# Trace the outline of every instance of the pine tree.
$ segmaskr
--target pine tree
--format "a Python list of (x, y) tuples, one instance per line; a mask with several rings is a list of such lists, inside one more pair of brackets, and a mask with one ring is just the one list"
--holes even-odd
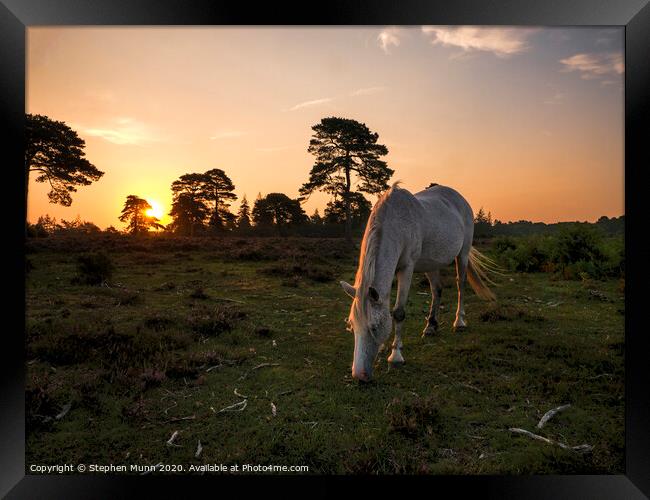
[(325, 191), (341, 199), (345, 208), (345, 233), (347, 241), (351, 241), (351, 215), (350, 211), (353, 176), (355, 173), (360, 181), (358, 191), (372, 194), (376, 194), (388, 188), (387, 182), (394, 172), (380, 157), (384, 156), (389, 152), (385, 145), (377, 144), (378, 134), (370, 131), (366, 125), (355, 120), (336, 117), (325, 118), (312, 127), (313, 133), (308, 149), (317, 159), (311, 170), (309, 180), (300, 188), (301, 196), (308, 196), (316, 190)]
[(152, 208), (150, 204), (146, 200), (134, 195), (128, 195), (125, 202), (124, 207), (118, 219), (123, 222), (128, 222), (127, 231), (133, 234), (138, 234), (147, 232), (152, 228), (157, 228), (162, 229), (164, 228), (156, 217), (147, 215), (146, 211)]
[(250, 229), (251, 225), (251, 219), (250, 208), (247, 200), (246, 195), (244, 195), (238, 211), (237, 218), (237, 228), (241, 230), (246, 230)]

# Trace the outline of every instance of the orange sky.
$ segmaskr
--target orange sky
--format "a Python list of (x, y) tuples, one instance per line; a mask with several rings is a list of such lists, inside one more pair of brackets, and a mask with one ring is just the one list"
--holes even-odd
[[(46, 184), (30, 183), (28, 217), (31, 222), (47, 212), (58, 219), (80, 217), (102, 226), (124, 227), (117, 219), (127, 195), (134, 194), (158, 202), (168, 213), (171, 201), (170, 184), (182, 174), (221, 167), (235, 183), (237, 195), (253, 201), (258, 193), (283, 192), (295, 198), (314, 161), (307, 151), (312, 126), (325, 116), (343, 116), (365, 122), (390, 150), (386, 160), (404, 187), (415, 192), (434, 182), (457, 188), (477, 211), (481, 205), (502, 221), (526, 219), (535, 221), (596, 220), (600, 215), (617, 216), (624, 212), (623, 29), (588, 28), (483, 28), (461, 27), (281, 28), (29, 27), (27, 38), (27, 111), (67, 122), (86, 141), (86, 157), (106, 174), (101, 180), (74, 193), (71, 208), (48, 203)], [(307, 212), (322, 210), (329, 196), (317, 193), (304, 205)]]

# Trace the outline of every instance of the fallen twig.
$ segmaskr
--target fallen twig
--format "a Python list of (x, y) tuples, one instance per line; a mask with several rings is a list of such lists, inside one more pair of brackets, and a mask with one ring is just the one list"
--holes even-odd
[(206, 369), (205, 372), (209, 372), (213, 370), (214, 369), (218, 368), (222, 366), (222, 364), (217, 364), (219, 365), (214, 365)]
[(59, 420), (63, 418), (69, 411), (71, 408), (71, 403), (67, 403), (67, 404), (63, 406), (61, 412), (57, 414), (54, 418), (56, 419), (54, 420)]
[(558, 413), (570, 407), (572, 405), (570, 404), (566, 404), (550, 410), (544, 414), (537, 425), (537, 428), (540, 429), (545, 425), (548, 420), (549, 420)]
[(166, 444), (169, 446), (181, 446), (174, 443), (175, 439), (178, 437), (179, 433), (179, 431), (174, 431), (170, 438), (167, 442)]
[(265, 367), (279, 366), (279, 363), (262, 363), (252, 368), (251, 371), (257, 370), (257, 369)]
[(199, 439), (198, 442), (197, 449), (195, 454), (195, 458), (199, 458), (200, 454), (201, 455), (203, 448)]
[(575, 446), (572, 447), (563, 443), (549, 439), (539, 435), (530, 432), (524, 429), (518, 428), (509, 428), (510, 432), (526, 435), (536, 440), (542, 441), (548, 444), (554, 444), (564, 449), (572, 450), (581, 453), (585, 453), (591, 451), (593, 448), (593, 446), (586, 444)]
[(190, 415), (192, 416), (182, 417), (176, 417), (172, 418), (166, 422), (168, 423), (180, 421), (190, 420), (194, 420), (196, 419), (196, 415)]
[(459, 385), (472, 390), (478, 393), (482, 393), (483, 392), (479, 389), (475, 387), (468, 384), (462, 383), (457, 384)]
[(246, 408), (247, 404), (247, 399), (246, 399), (242, 401), (221, 409), (222, 410), (216, 411), (215, 411), (213, 407), (210, 407), (211, 410), (216, 413), (229, 412), (238, 412), (242, 411)]
[(236, 387), (233, 392), (237, 396), (244, 399), (248, 399), (248, 396), (243, 395), (238, 392)]
[(219, 297), (213, 297), (214, 300), (218, 300), (222, 301), (238, 303), (243, 304), (245, 304), (245, 302), (243, 301), (227, 298)]
[(174, 403), (172, 406), (170, 406), (164, 410), (164, 412), (167, 416), (168, 413), (168, 410), (173, 408), (179, 405), (177, 403), (175, 400)]

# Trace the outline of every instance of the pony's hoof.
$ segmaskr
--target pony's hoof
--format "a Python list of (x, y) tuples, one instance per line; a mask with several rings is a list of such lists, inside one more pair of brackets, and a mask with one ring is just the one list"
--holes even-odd
[(437, 329), (438, 328), (429, 326), (424, 329), (421, 335), (422, 338), (430, 337), (434, 336), (437, 332)]
[(389, 363), (393, 366), (400, 366), (406, 363), (403, 357), (399, 352), (397, 353), (393, 352), (387, 359), (388, 363)]
[(453, 326), (453, 329), (452, 327), (453, 332), (458, 333), (466, 331), (467, 327), (467, 325), (459, 325), (457, 326)]

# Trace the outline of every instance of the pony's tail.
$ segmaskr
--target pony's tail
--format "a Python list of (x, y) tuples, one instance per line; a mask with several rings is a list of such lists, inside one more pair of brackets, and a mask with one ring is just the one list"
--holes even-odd
[(491, 259), (480, 252), (476, 248), (472, 246), (469, 253), (467, 273), (468, 280), (475, 293), (484, 300), (496, 301), (496, 297), (486, 284), (486, 282), (496, 284), (489, 278), (488, 273), (501, 274), (499, 266)]

